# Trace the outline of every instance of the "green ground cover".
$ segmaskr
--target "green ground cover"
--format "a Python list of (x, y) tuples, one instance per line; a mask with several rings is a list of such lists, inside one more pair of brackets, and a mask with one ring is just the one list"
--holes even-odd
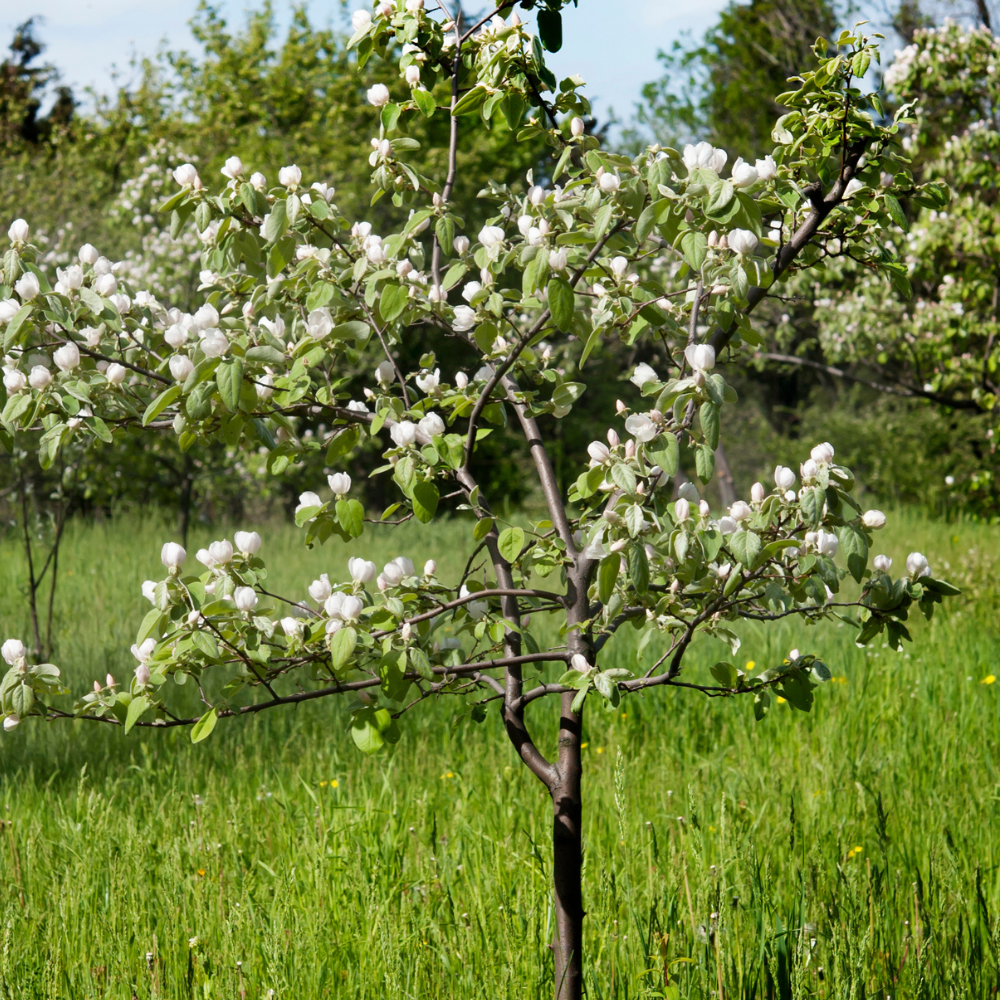
[[(121, 732), (89, 724), (25, 724), (0, 742), (0, 997), (62, 997), (281, 998), (543, 998), (551, 995), (548, 798), (514, 756), (493, 713), (477, 725), (458, 701), (444, 699), (407, 719), (402, 741), (389, 754), (367, 759), (353, 749), (342, 708), (334, 700), (220, 724), (207, 742), (192, 747), (185, 732)], [(856, 648), (848, 628), (745, 630), (739, 657), (762, 668), (793, 646), (822, 654), (835, 674), (807, 716), (780, 704), (758, 725), (749, 706), (671, 690), (628, 700), (614, 714), (592, 705), (585, 718), (586, 900), (591, 998), (723, 997), (994, 997), (1000, 980), (1000, 813), (997, 586), (1000, 563), (995, 527), (939, 524), (900, 513), (882, 535), (882, 550), (899, 559), (918, 548), (965, 590), (906, 653)], [(144, 610), (139, 585), (160, 571), (155, 554), (168, 534), (159, 522), (137, 520), (70, 528), (56, 602), (57, 660), (77, 690), (109, 670), (121, 679), (132, 670), (128, 648)], [(273, 589), (298, 596), (320, 570), (344, 578), (347, 556), (437, 558), (442, 580), (459, 571), (468, 526), (450, 522), (431, 534), (396, 528), (356, 545), (305, 551), (294, 528), (262, 526)], [(28, 638), (16, 539), (0, 539), (0, 634)], [(619, 665), (635, 666), (636, 632), (607, 647)], [(530, 720), (550, 746), (555, 719), (546, 705)], [(719, 657), (710, 640), (696, 650), (696, 671)]]

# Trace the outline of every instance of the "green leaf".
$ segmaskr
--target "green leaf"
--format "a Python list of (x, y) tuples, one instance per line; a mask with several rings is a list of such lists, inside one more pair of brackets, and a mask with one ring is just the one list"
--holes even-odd
[(821, 520), (826, 497), (825, 491), (817, 487), (808, 487), (801, 491), (800, 506), (803, 517), (809, 527), (814, 528), (818, 526)]
[(379, 309), (384, 320), (388, 323), (393, 321), (403, 314), (408, 304), (408, 289), (399, 284), (387, 283), (382, 290)]
[(424, 480), (416, 483), (412, 492), (413, 509), (417, 519), (423, 523), (428, 523), (434, 518), (439, 502), (439, 492), (437, 486), (432, 482)]
[(575, 309), (575, 295), (573, 289), (565, 279), (559, 278), (551, 278), (547, 284), (548, 305), (555, 324), (563, 332), (569, 331), (574, 317)]
[(868, 541), (864, 532), (852, 524), (846, 524), (837, 529), (837, 533), (841, 548), (845, 554), (848, 569), (858, 584), (862, 581), (868, 558)]
[(22, 306), (15, 314), (10, 321), (7, 327), (4, 338), (4, 348), (5, 350), (16, 342), (17, 336), (20, 330), (31, 314), (33, 306), (29, 303)]
[(191, 743), (198, 743), (210, 736), (215, 727), (218, 720), (218, 713), (216, 707), (212, 707), (209, 711), (204, 714), (193, 727), (191, 731)]
[(250, 348), (246, 353), (245, 360), (261, 364), (279, 365), (284, 363), (285, 358), (283, 353), (274, 347), (264, 345)]
[(550, 52), (557, 52), (561, 49), (563, 40), (561, 15), (559, 10), (540, 9), (536, 17), (541, 41), (546, 50)]
[(735, 687), (738, 679), (738, 672), (736, 667), (732, 663), (725, 661), (720, 661), (711, 667), (712, 676), (724, 687), (731, 688)]
[(22, 681), (14, 686), (11, 695), (11, 706), (14, 712), (22, 718), (26, 717), (31, 711), (34, 705), (35, 699), (34, 691), (30, 685)]
[(758, 535), (749, 530), (742, 528), (730, 535), (728, 545), (730, 550), (739, 562), (748, 569), (752, 569), (762, 550), (762, 544)]
[(128, 734), (140, 718), (150, 706), (149, 699), (144, 695), (138, 695), (132, 699), (128, 707), (124, 729), (124, 734)]
[(288, 222), (285, 200), (276, 200), (262, 229), (262, 235), (267, 242), (272, 244), (282, 237), (286, 231)]
[(473, 529), (473, 535), (476, 542), (482, 541), (489, 533), (493, 526), (493, 517), (482, 517), (476, 524)]
[(763, 720), (769, 709), (771, 700), (770, 695), (768, 691), (761, 691), (755, 695), (753, 704), (755, 720), (759, 722)]
[(649, 567), (644, 545), (634, 544), (630, 547), (628, 558), (629, 572), (632, 583), (638, 593), (643, 594), (647, 592), (649, 581)]
[(607, 230), (610, 224), (613, 212), (614, 206), (610, 201), (601, 206), (595, 214), (594, 229), (594, 237), (595, 241), (599, 241)]
[(699, 479), (704, 483), (708, 483), (711, 479), (715, 470), (715, 464), (714, 449), (704, 445), (698, 445), (695, 450), (696, 472)]
[(142, 421), (143, 426), (147, 425), (152, 421), (164, 410), (180, 397), (182, 388), (178, 385), (174, 385), (165, 390), (150, 403), (146, 409), (143, 416)]
[(432, 94), (427, 90), (420, 88), (416, 88), (412, 90), (411, 95), (422, 115), (426, 118), (431, 118), (435, 112), (436, 108), (436, 102)]
[(452, 111), (452, 116), (456, 117), (465, 114), (477, 112), (486, 100), (487, 94), (486, 88), (481, 85), (477, 85), (467, 92), (456, 104)]
[(455, 231), (455, 224), (453, 219), (446, 215), (439, 218), (435, 226), (435, 234), (442, 249), (446, 255), (451, 256)]
[(598, 594), (600, 602), (606, 605), (612, 597), (618, 577), (621, 565), (621, 558), (618, 552), (608, 554), (601, 562), (598, 571)]
[(357, 640), (357, 634), (354, 628), (348, 626), (344, 626), (334, 633), (330, 641), (331, 667), (336, 674), (353, 661)]
[(364, 509), (360, 502), (355, 499), (346, 500), (342, 499), (336, 502), (335, 508), (337, 519), (341, 526), (350, 537), (358, 538), (363, 534)]
[(735, 197), (735, 191), (731, 182), (727, 180), (717, 180), (709, 189), (705, 206), (705, 214), (710, 215), (719, 215), (725, 212), (731, 205)]
[(498, 546), (500, 553), (508, 563), (513, 563), (520, 554), (524, 545), (524, 531), (519, 527), (507, 528), (499, 534)]
[(379, 751), (385, 744), (385, 740), (376, 722), (374, 707), (368, 706), (355, 711), (352, 716), (350, 727), (352, 738), (359, 749), (366, 754), (373, 754)]
[(701, 231), (692, 230), (684, 233), (681, 238), (681, 250), (685, 260), (695, 271), (699, 271), (704, 263), (707, 252), (707, 239)]
[(679, 459), (679, 447), (677, 439), (674, 434), (669, 432), (653, 440), (645, 446), (644, 455), (648, 461), (659, 466), (667, 476), (673, 476), (677, 471)]
[(230, 412), (236, 412), (239, 408), (239, 404), (243, 381), (243, 361), (239, 358), (235, 358), (230, 361), (222, 362), (216, 370), (216, 380), (222, 401)]
[(718, 447), (720, 431), (720, 412), (718, 407), (710, 401), (705, 401), (700, 408), (700, 421), (706, 444), (714, 451)]
[(634, 495), (637, 485), (635, 473), (629, 466), (619, 462), (612, 466), (611, 473), (611, 477), (615, 484), (629, 495)]

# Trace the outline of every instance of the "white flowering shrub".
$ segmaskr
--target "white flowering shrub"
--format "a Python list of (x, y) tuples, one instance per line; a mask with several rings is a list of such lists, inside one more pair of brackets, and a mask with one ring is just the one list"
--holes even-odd
[[(897, 574), (886, 557), (868, 558), (884, 514), (858, 507), (852, 475), (825, 442), (717, 517), (692, 483), (672, 492), (681, 444), (694, 451), (700, 481), (710, 481), (721, 422), (738, 401), (724, 374), (757, 342), (752, 311), (787, 276), (814, 264), (831, 238), (891, 276), (900, 266), (882, 240), (893, 207), (876, 179), (894, 157), (898, 122), (880, 123), (878, 97), (862, 88), (875, 48), (868, 38), (846, 32), (786, 99), (773, 153), (750, 166), (703, 142), (678, 151), (653, 147), (633, 159), (604, 152), (582, 127), (589, 106), (573, 76), (559, 84), (544, 65), (542, 47), (517, 17), (492, 16), (464, 32), (410, 0), (354, 15), (359, 62), (403, 42), (397, 70), (407, 96), (394, 102), (384, 83), (367, 91), (378, 118), (370, 155), (374, 191), (399, 209), (399, 225), (384, 234), (339, 213), (334, 190), (289, 165), (269, 179), (233, 155), (216, 186), (189, 164), (174, 169), (176, 192), (163, 204), (174, 234), (192, 226), (202, 243), (202, 302), (191, 313), (167, 308), (141, 281), (115, 268), (90, 245), (53, 275), (40, 265), (27, 222), (14, 222), (0, 280), (4, 349), (2, 440), (33, 439), (44, 466), (72, 441), (110, 441), (126, 426), (177, 435), (182, 449), (207, 438), (250, 450), (266, 448), (268, 469), (277, 475), (301, 452), (303, 415), (322, 414), (328, 465), (334, 469), (367, 437), (379, 444), (397, 499), (375, 519), (430, 523), (446, 510), (463, 512), (469, 523), (469, 568), (455, 580), (401, 556), (381, 568), (361, 558), (287, 596), (271, 594), (260, 536), (243, 531), (190, 557), (176, 542), (163, 545), (164, 578), (142, 587), (149, 606), (132, 647), (138, 666), (128, 681), (100, 680), (71, 708), (62, 706), (57, 668), (31, 664), (19, 639), (3, 645), (10, 668), (0, 690), (6, 729), (34, 718), (87, 718), (120, 726), (190, 727), (193, 741), (206, 738), (220, 719), (333, 695), (351, 699), (350, 736), (367, 753), (402, 738), (404, 717), (432, 696), (451, 694), (472, 702), (478, 718), (496, 701), (514, 748), (553, 797), (557, 997), (581, 995), (580, 719), (588, 699), (612, 704), (651, 688), (678, 686), (750, 701), (759, 719), (776, 693), (804, 711), (829, 673), (817, 651), (796, 651), (752, 677), (723, 660), (705, 678), (685, 674), (685, 657), (699, 636), (713, 636), (738, 649), (740, 621), (840, 618), (863, 644), (882, 632), (898, 648), (914, 605), (928, 616), (951, 588), (915, 552)], [(568, 494), (561, 494), (550, 462), (546, 429), (586, 403), (586, 381), (567, 381), (560, 360), (571, 357), (578, 372), (599, 340), (656, 339), (669, 362), (634, 369), (604, 440), (591, 442)], [(492, 184), (481, 195), (495, 210), (480, 232), (468, 234), (448, 203), (457, 173), (455, 137), (465, 115), (486, 121), (500, 114), (525, 137), (542, 135), (553, 151), (551, 172), (521, 192)], [(547, 518), (526, 525), (504, 522), (469, 470), (478, 440), (505, 422), (524, 433), (547, 506)], [(295, 517), (309, 543), (362, 537), (368, 520), (348, 474), (336, 471), (300, 498)], [(453, 125), (445, 178), (421, 177), (409, 166), (407, 124), (417, 116), (450, 115)], [(429, 351), (417, 370), (401, 370), (394, 348), (441, 331), (465, 345), (468, 371), (444, 372)], [(626, 625), (639, 626), (656, 663), (640, 675), (602, 662), (604, 646)], [(559, 752), (549, 759), (531, 738), (526, 708), (551, 697), (560, 702)], [(350, 399), (344, 376), (368, 345), (382, 352), (362, 399)], [(198, 686), (206, 705), (198, 717), (186, 718), (171, 707), (169, 680)], [(557, 645), (543, 644), (537, 622), (553, 620)], [(860, 184), (868, 192), (861, 220), (853, 197)]]

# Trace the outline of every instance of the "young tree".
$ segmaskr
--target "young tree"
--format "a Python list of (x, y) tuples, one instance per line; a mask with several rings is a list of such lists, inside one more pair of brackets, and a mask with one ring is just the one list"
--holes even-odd
[[(710, 479), (722, 412), (737, 401), (715, 364), (722, 356), (737, 365), (756, 341), (750, 317), (777, 282), (816, 261), (815, 243), (836, 236), (884, 272), (900, 267), (880, 240), (892, 214), (880, 193), (861, 219), (844, 198), (888, 169), (910, 184), (893, 148), (899, 122), (883, 123), (878, 96), (862, 90), (875, 45), (847, 31), (781, 102), (792, 110), (776, 124), (774, 155), (726, 170), (726, 154), (706, 143), (677, 151), (652, 147), (633, 159), (604, 152), (582, 126), (589, 107), (576, 77), (557, 82), (544, 65), (542, 46), (509, 7), (465, 28), (411, 0), (398, 6), (386, 0), (353, 16), (359, 64), (403, 42), (398, 71), (409, 91), (396, 102), (383, 82), (366, 92), (379, 115), (370, 153), (375, 193), (399, 209), (400, 225), (385, 236), (340, 215), (330, 190), (289, 164), (273, 184), (232, 156), (223, 167), (226, 185), (213, 194), (190, 164), (173, 172), (180, 189), (164, 206), (177, 229), (192, 221), (202, 239), (204, 302), (193, 314), (169, 313), (147, 292), (117, 279), (93, 246), (49, 284), (21, 219), (12, 224), (3, 270), (3, 439), (10, 448), (34, 431), (43, 463), (75, 441), (107, 438), (130, 426), (177, 434), (181, 449), (209, 438), (267, 452), (276, 475), (304, 448), (300, 420), (317, 410), (328, 419), (327, 463), (335, 468), (365, 437), (379, 443), (399, 498), (380, 517), (429, 524), (446, 508), (464, 512), (470, 523), (469, 558), (461, 579), (442, 581), (432, 560), (420, 568), (402, 556), (383, 567), (351, 558), (346, 581), (315, 580), (305, 601), (270, 593), (259, 535), (243, 531), (196, 554), (203, 570), (185, 573), (186, 553), (177, 542), (162, 546), (165, 578), (142, 588), (151, 603), (132, 648), (139, 664), (127, 685), (109, 677), (67, 710), (57, 666), (31, 662), (20, 639), (7, 639), (1, 652), (11, 667), (0, 686), (6, 730), (28, 718), (81, 718), (131, 728), (188, 726), (195, 742), (207, 738), (219, 720), (330, 696), (351, 696), (350, 734), (360, 749), (373, 753), (402, 736), (399, 720), (435, 695), (466, 698), (480, 719), (495, 701), (517, 755), (547, 788), (553, 807), (554, 993), (561, 1000), (580, 997), (584, 986), (580, 721), (588, 697), (609, 703), (657, 687), (683, 687), (715, 697), (748, 696), (761, 719), (775, 691), (803, 711), (829, 672), (816, 653), (796, 651), (753, 677), (722, 661), (707, 679), (685, 672), (685, 659), (699, 635), (739, 646), (738, 622), (837, 617), (857, 628), (861, 644), (884, 632), (898, 648), (914, 605), (927, 615), (953, 587), (934, 578), (919, 552), (894, 579), (886, 556), (867, 557), (883, 514), (861, 510), (851, 493), (854, 479), (826, 443), (815, 446), (798, 471), (776, 468), (773, 490), (755, 483), (750, 497), (716, 518), (691, 483), (675, 501), (670, 486), (681, 442), (695, 450), (700, 480)], [(566, 418), (588, 390), (563, 374), (569, 358), (580, 372), (601, 338), (654, 339), (669, 362), (663, 376), (640, 364), (616, 410), (621, 429), (588, 446), (589, 466), (561, 493), (538, 418)], [(474, 116), (486, 124), (502, 116), (522, 140), (542, 137), (554, 152), (550, 175), (522, 192), (491, 183), (480, 196), (495, 207), (474, 241), (453, 209), (459, 129)], [(521, 429), (549, 515), (526, 527), (501, 522), (469, 464), (480, 440), (507, 419)], [(309, 542), (361, 537), (367, 520), (347, 474), (329, 474), (330, 499), (303, 493), (295, 516)], [(450, 120), (444, 182), (414, 171), (412, 121), (442, 115)], [(413, 372), (400, 369), (398, 347), (442, 332), (463, 347), (469, 370), (443, 377), (431, 352)], [(658, 658), (644, 674), (606, 666), (605, 647), (624, 626), (638, 627)], [(370, 342), (384, 353), (362, 401), (348, 398), (340, 372)], [(558, 748), (548, 756), (532, 737), (528, 708), (550, 698), (560, 705)], [(167, 678), (196, 687), (205, 706), (194, 718), (176, 711)], [(559, 44), (557, 0), (550, 0), (540, 21), (549, 46)], [(429, 88), (442, 77), (451, 81), (449, 105), (438, 108)], [(553, 643), (540, 642), (546, 618), (559, 629)]]

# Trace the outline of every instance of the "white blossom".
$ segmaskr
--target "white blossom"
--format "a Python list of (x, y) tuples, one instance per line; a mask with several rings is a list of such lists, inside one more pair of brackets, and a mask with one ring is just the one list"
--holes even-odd
[(626, 419), (625, 424), (626, 429), (639, 443), (645, 443), (650, 441), (658, 435), (658, 427), (646, 414), (632, 414)]
[(15, 282), (14, 288), (23, 302), (31, 301), (39, 295), (41, 290), (39, 281), (35, 274), (29, 271), (24, 274), (19, 280)]
[(716, 351), (710, 344), (689, 344), (685, 349), (685, 358), (695, 372), (709, 372), (716, 364)]
[(237, 531), (234, 535), (235, 548), (246, 557), (253, 555), (261, 548), (262, 540), (259, 534), (254, 531)]
[(474, 309), (466, 305), (457, 305), (454, 310), (454, 314), (453, 327), (456, 332), (466, 332), (472, 329), (475, 324), (476, 318), (476, 313)]
[(389, 102), (390, 98), (389, 90), (384, 84), (378, 83), (371, 87), (367, 92), (367, 99), (370, 104), (379, 108), (383, 107)]
[(352, 578), (355, 583), (366, 584), (371, 582), (375, 579), (377, 572), (377, 567), (375, 563), (359, 557), (351, 557), (348, 561), (348, 569)]
[(734, 229), (727, 234), (728, 246), (737, 253), (741, 255), (748, 255), (752, 254), (757, 245), (758, 241), (756, 236), (752, 231), (741, 229)]
[(282, 167), (279, 170), (279, 183), (283, 186), (292, 190), (296, 189), (301, 182), (302, 176), (302, 170), (295, 164)]
[(161, 553), (161, 563), (169, 570), (178, 570), (184, 563), (186, 559), (186, 551), (179, 543), (167, 542), (162, 546)]
[(924, 555), (918, 552), (913, 552), (908, 555), (906, 562), (906, 567), (909, 574), (915, 578), (930, 576), (931, 571), (928, 561)]
[(43, 365), (34, 365), (28, 376), (28, 384), (37, 391), (41, 391), (48, 387), (54, 379), (49, 370)]
[(310, 312), (307, 319), (306, 330), (307, 334), (314, 339), (321, 340), (328, 336), (333, 328), (333, 322), (330, 310), (326, 307), (321, 307)]
[(479, 239), (482, 245), (487, 249), (491, 249), (500, 245), (504, 239), (504, 232), (502, 228), (495, 226), (486, 226), (479, 232)]
[(758, 181), (758, 173), (755, 167), (744, 161), (740, 156), (733, 165), (731, 172), (731, 178), (733, 186), (738, 189), (749, 188)]
[(176, 183), (182, 186), (188, 186), (200, 189), (201, 183), (196, 167), (190, 163), (184, 163), (173, 170), (172, 175)]
[(888, 573), (891, 568), (893, 560), (888, 556), (881, 554), (875, 556), (873, 562), (874, 569), (882, 573)]
[(7, 639), (0, 648), (0, 653), (9, 665), (15, 666), (26, 658), (27, 652), (25, 645), (20, 639)]
[(633, 384), (641, 389), (647, 382), (654, 381), (659, 381), (659, 377), (653, 368), (649, 365), (645, 363), (641, 363), (636, 366), (630, 379)]
[(774, 476), (775, 486), (782, 491), (786, 491), (793, 487), (796, 479), (793, 469), (779, 465), (775, 467)]
[(832, 462), (835, 452), (834, 447), (827, 441), (812, 448), (810, 454), (810, 458), (815, 462), (819, 464), (828, 463)]
[(392, 425), (390, 429), (390, 435), (394, 443), (399, 447), (404, 448), (413, 445), (416, 439), (417, 427), (412, 421), (404, 420)]
[(368, 29), (372, 22), (371, 14), (368, 10), (360, 9), (352, 13), (351, 21), (355, 32), (363, 31)]
[(755, 163), (755, 168), (758, 179), (765, 182), (776, 178), (777, 172), (777, 166), (772, 156), (769, 154), (762, 159), (757, 159)]
[(417, 376), (415, 380), (416, 384), (420, 390), (426, 394), (434, 393), (437, 389), (440, 383), (440, 369), (438, 368), (431, 372), (425, 372)]
[(314, 492), (310, 491), (306, 491), (299, 495), (299, 500), (295, 510), (296, 513), (303, 509), (322, 506), (323, 502), (319, 496)]
[(179, 354), (173, 356), (169, 359), (168, 366), (171, 374), (177, 382), (181, 382), (185, 381), (194, 369), (194, 364), (188, 356)]
[(330, 474), (327, 478), (329, 487), (335, 495), (341, 496), (349, 493), (352, 483), (351, 476), (343, 471), (338, 473)]
[(234, 602), (238, 610), (245, 613), (252, 611), (256, 606), (258, 602), (258, 596), (252, 587), (246, 586), (239, 586), (234, 589), (233, 598)]
[(419, 430), (428, 437), (432, 438), (443, 434), (446, 426), (444, 420), (436, 413), (431, 412), (427, 414), (419, 421), (418, 426)]
[(312, 582), (307, 589), (311, 598), (318, 603), (323, 603), (331, 596), (332, 588), (328, 575), (324, 573), (317, 579)]
[(887, 517), (881, 510), (873, 509), (865, 512), (862, 518), (863, 524), (870, 529), (881, 529), (886, 523)]

